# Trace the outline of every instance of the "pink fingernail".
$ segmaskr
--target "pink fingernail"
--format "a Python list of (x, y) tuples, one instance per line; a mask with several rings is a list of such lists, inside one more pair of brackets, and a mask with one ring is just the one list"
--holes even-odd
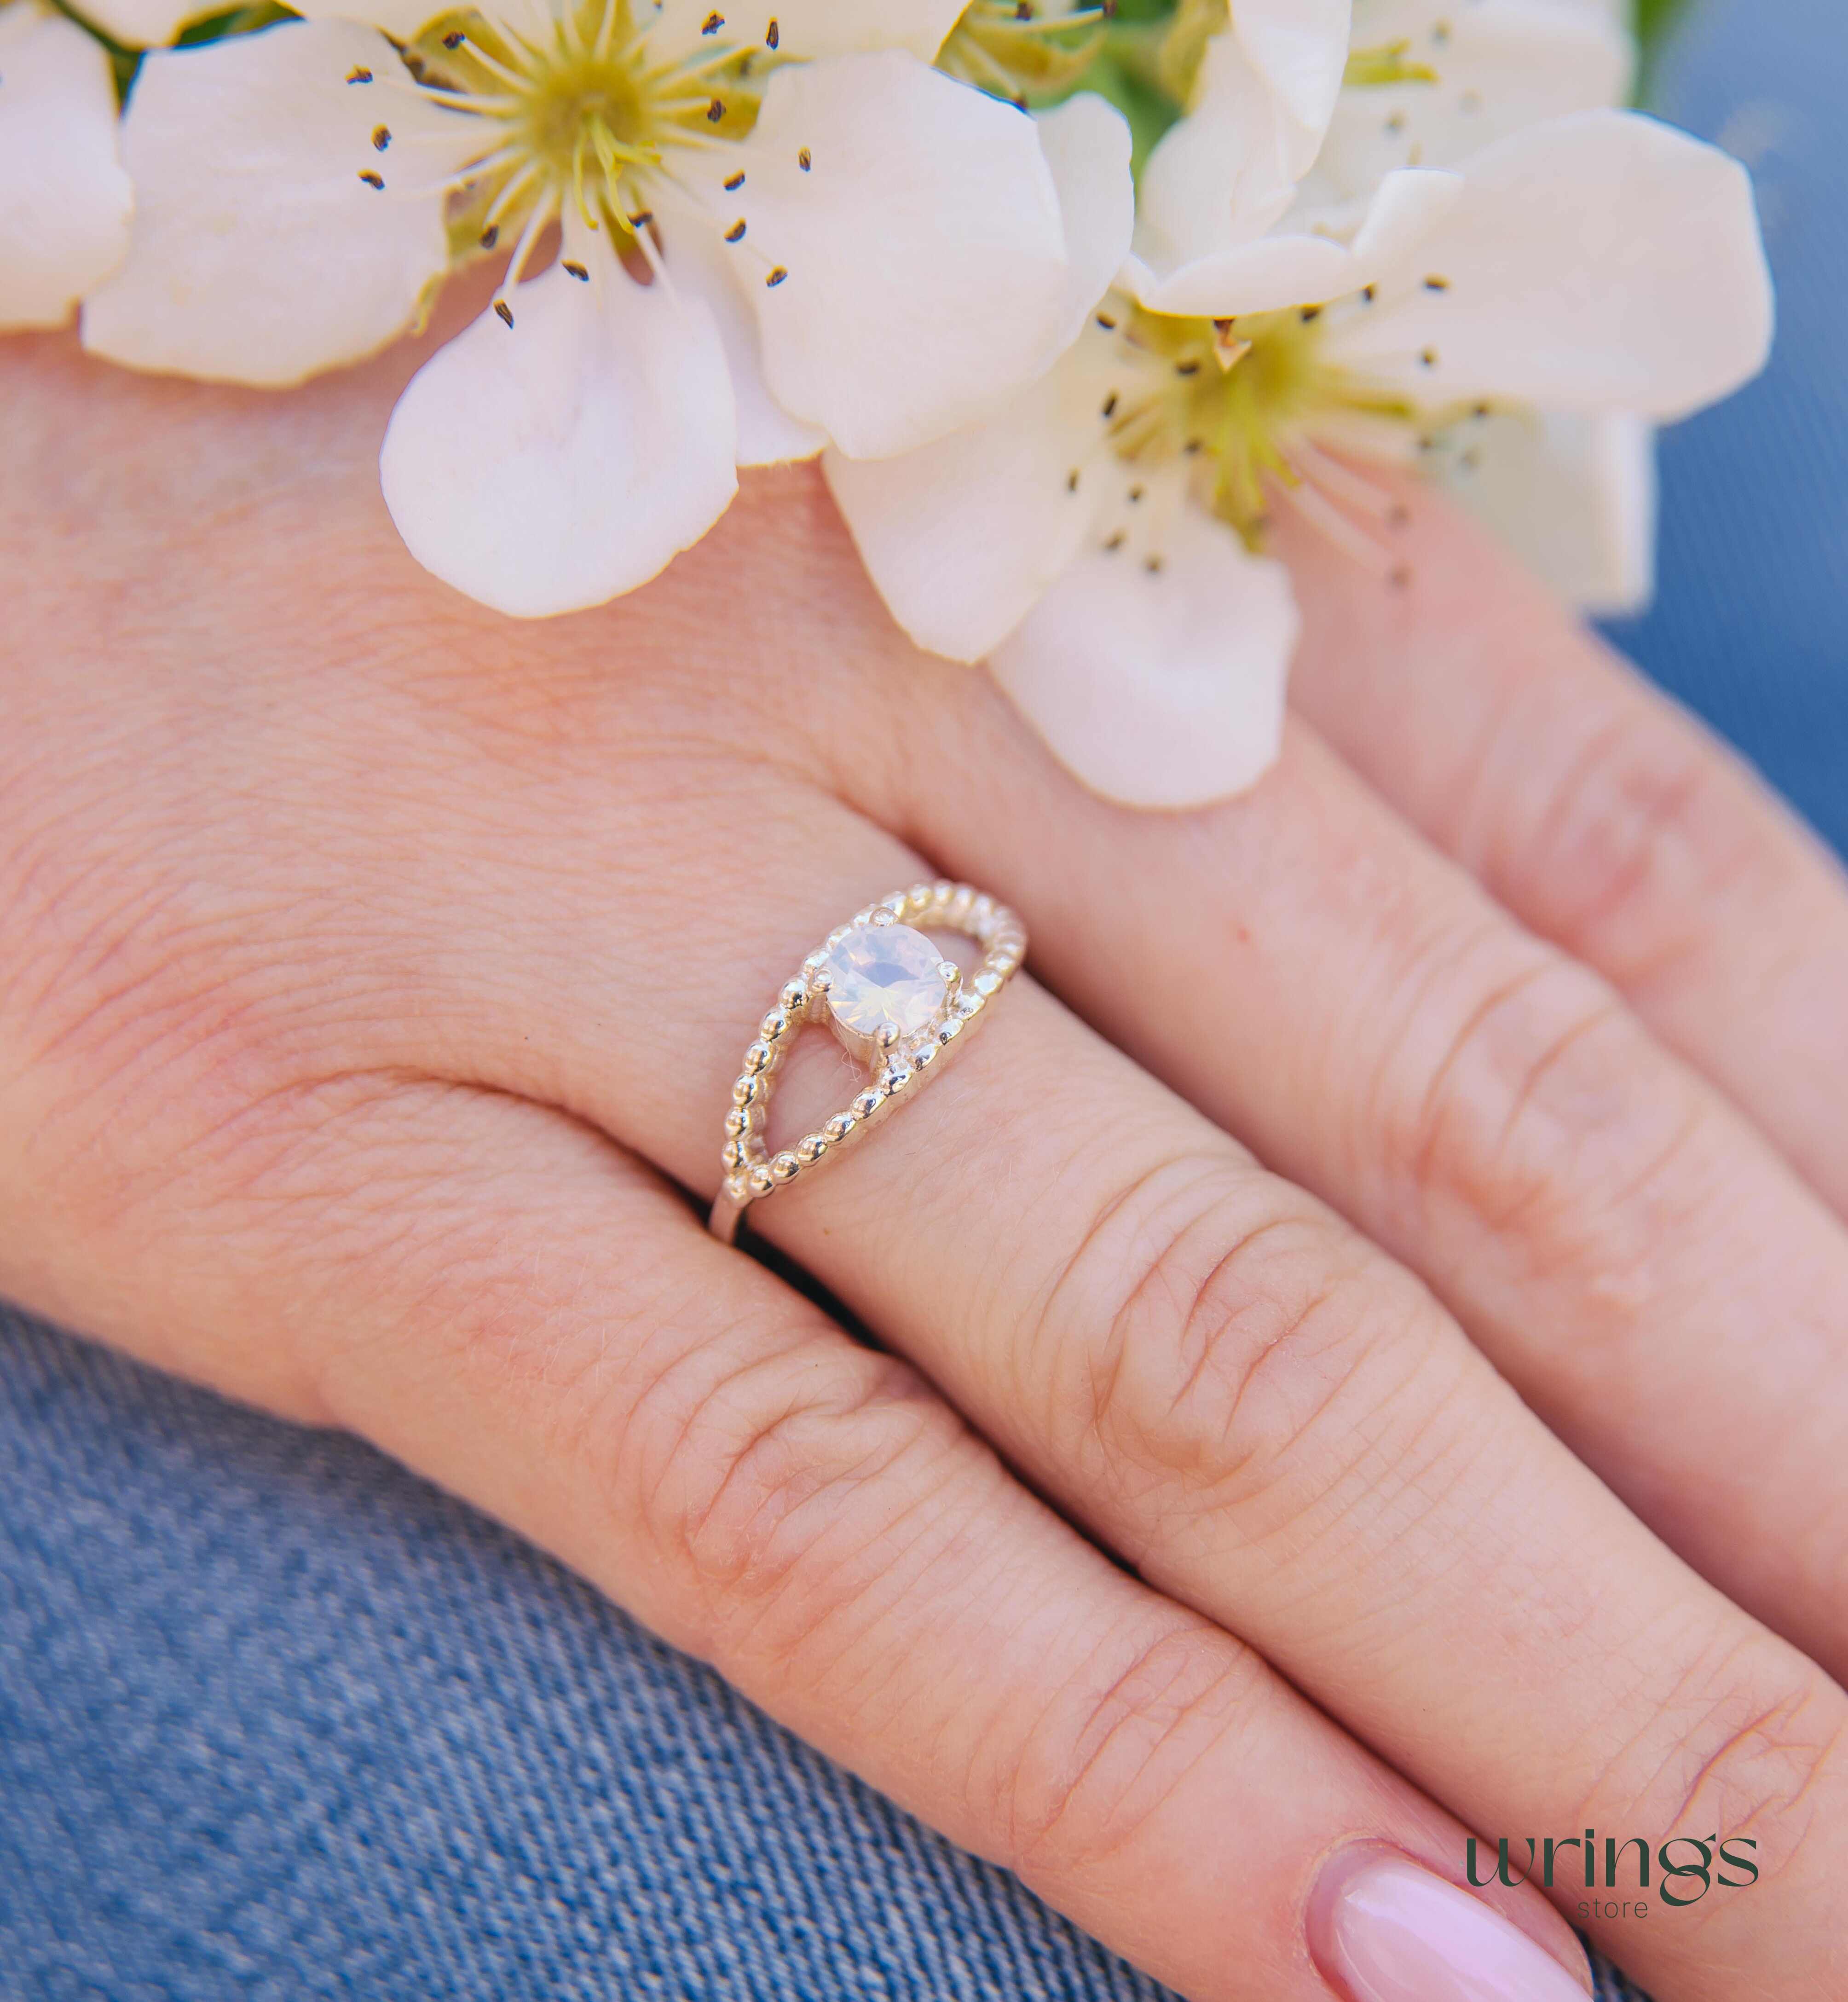
[(1326, 1868), (1313, 1898), (1309, 1917), (1311, 1948), (1323, 1971), (1351, 2002), (1587, 2002), (1587, 1990), (1543, 1948), (1482, 1902), (1453, 1884), (1393, 1853), (1364, 1850), (1339, 1856)]

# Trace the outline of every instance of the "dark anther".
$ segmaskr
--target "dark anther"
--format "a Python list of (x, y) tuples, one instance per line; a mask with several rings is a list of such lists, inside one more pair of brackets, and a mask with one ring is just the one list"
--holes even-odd
[(452, 51), (461, 45), (466, 39), (465, 33), (459, 29), (445, 33), (442, 38), (443, 44), (445, 48)]
[(1370, 283), (1363, 288), (1361, 296), (1365, 302), (1369, 304), (1373, 302), (1376, 296), (1376, 287)]
[(1322, 309), (1319, 305), (1301, 308), (1299, 316), (1301, 322), (1306, 324), (1312, 323), (1320, 316)]
[(509, 305), (504, 299), (497, 299), (494, 302), (494, 311), (510, 330), (514, 325), (514, 316)]
[(382, 176), (374, 170), (361, 170), (357, 177), (364, 183), (376, 190), (382, 190), (385, 185)]
[(1118, 399), (1117, 392), (1113, 391), (1107, 396), (1101, 407), (1100, 414), (1106, 420), (1112, 417), (1118, 406)]
[(362, 65), (357, 65), (345, 77), (345, 82), (349, 85), (370, 83), (373, 79), (373, 73), (371, 69)]
[(800, 149), (797, 156), (798, 165), (800, 170), (805, 173), (811, 171), (812, 165), (812, 158), (810, 148), (805, 146)]
[(711, 36), (724, 26), (724, 16), (715, 11), (707, 16), (702, 25), (701, 33), (704, 36)]
[(1079, 470), (1075, 467), (1068, 474), (1066, 483), (1066, 489), (1069, 493), (1076, 493), (1078, 489), (1079, 480)]
[(1140, 483), (1131, 486), (1128, 490), (1128, 500), (1132, 503), (1139, 503), (1144, 497), (1145, 490)]
[(708, 121), (716, 124), (722, 120), (725, 113), (725, 106), (722, 99), (716, 96), (709, 103), (706, 114)]
[(735, 243), (741, 240), (746, 233), (746, 220), (741, 218), (724, 232), (724, 240), (729, 243)]
[(391, 134), (388, 127), (382, 124), (375, 127), (371, 134), (371, 142), (375, 150), (382, 152), (387, 149), (391, 142)]
[(772, 288), (782, 284), (789, 275), (786, 268), (779, 265), (773, 268), (765, 277), (765, 282), (766, 288)]
[(1023, 21), (1030, 21), (1034, 17), (1031, 0), (1017, 0), (1015, 9), (1015, 19)]
[(581, 281), (588, 282), (589, 276), (588, 270), (583, 264), (574, 260), (566, 260), (562, 261), (562, 267), (567, 273)]
[(1203, 449), (1203, 441), (1198, 438), (1192, 438), (1187, 440), (1184, 446), (1184, 452), (1188, 455), (1196, 455)]
[(1435, 274), (1425, 276), (1423, 284), (1425, 289), (1434, 293), (1446, 292), (1449, 288), (1449, 282), (1447, 278)]
[(746, 176), (744, 170), (739, 170), (726, 179), (722, 184), (727, 191), (735, 191), (744, 183)]
[(1479, 420), (1486, 420), (1491, 414), (1491, 407), (1487, 403), (1479, 403), (1473, 407), (1472, 416)]
[(1096, 315), (1097, 324), (1105, 330), (1115, 330), (1118, 321), (1108, 313), (1100, 311)]
[(1107, 539), (1102, 546), (1107, 553), (1114, 553), (1121, 547), (1126, 539), (1124, 532), (1119, 530)]
[(1176, 375), (1184, 377), (1189, 377), (1198, 372), (1201, 364), (1197, 358), (1175, 363)]
[(1146, 571), (1151, 574), (1159, 574), (1163, 567), (1163, 558), (1158, 555), (1152, 555), (1145, 559), (1144, 567)]
[(765, 38), (766, 46), (772, 50), (777, 49), (779, 43), (779, 27), (777, 21), (773, 16), (769, 22)]
[(1427, 368), (1434, 368), (1438, 364), (1438, 357), (1435, 348), (1427, 347), (1421, 351), (1418, 358), (1421, 364)]
[(492, 250), (497, 241), (499, 232), (497, 225), (490, 225), (483, 231), (479, 239), (482, 248)]
[(643, 210), (631, 214), (627, 219), (631, 229), (637, 232), (651, 225), (654, 218), (651, 211)]

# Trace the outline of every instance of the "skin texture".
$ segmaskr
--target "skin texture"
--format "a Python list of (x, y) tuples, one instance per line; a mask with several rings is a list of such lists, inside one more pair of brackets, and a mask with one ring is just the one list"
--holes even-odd
[[(112, 373), (54, 337), (0, 348), (9, 609), (0, 664), (0, 1290), (154, 1362), (307, 1423), (349, 1426), (521, 1529), (834, 1754), (1201, 2002), (1325, 1999), (1306, 1916), (1328, 1859), (1379, 1843), (1461, 1883), (1466, 1828), (1487, 1836), (1731, 1835), (1756, 1841), (1757, 1883), (1592, 1929), (1640, 1979), (1675, 1999), (1834, 1998), (1848, 1982), (1836, 1916), (1848, 1862), (1848, 1593), (1845, 1069), (1827, 1011), (1848, 962), (1848, 894), (1825, 858), (1691, 725), (1639, 690), (1483, 543), (1416, 496), (1400, 594), (1302, 552), (1312, 633), (1283, 762), (1250, 797), (1183, 817), (1128, 814), (1082, 793), (981, 676), (914, 654), (885, 619), (811, 469), (753, 476), (716, 533), (632, 599), (543, 626), (512, 625), (444, 591), (404, 556), (378, 500), (375, 453), (420, 344), (281, 399)], [(968, 876), (1022, 909), (1035, 972), (889, 1129), (754, 1215), (875, 1332), (873, 1349), (701, 1228), (730, 1083), (758, 1014), (818, 937), (868, 898), (938, 872)], [(840, 1062), (812, 1038), (779, 1088), (790, 1128), (843, 1093)], [(1481, 1893), (1571, 1967), (1577, 1949), (1536, 1889)]]

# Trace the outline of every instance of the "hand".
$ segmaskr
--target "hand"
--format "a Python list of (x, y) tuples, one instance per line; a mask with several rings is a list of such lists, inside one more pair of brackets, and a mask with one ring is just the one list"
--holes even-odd
[[(1735, 767), (1429, 501), (1415, 497), (1406, 592), (1306, 559), (1312, 630), (1285, 759), (1250, 797), (1180, 818), (1131, 815), (1080, 793), (979, 675), (916, 656), (890, 628), (809, 472), (755, 479), (722, 528), (636, 598), (542, 626), (504, 623), (432, 584), (396, 547), (376, 495), (376, 441), (415, 347), (281, 399), (110, 373), (54, 339), (3, 347), (9, 599), (0, 710), (0, 1290), (239, 1398), (361, 1433), (548, 1547), (828, 1751), (1202, 2002), (1388, 1997), (1381, 1928), (1341, 1888), (1379, 1843), (1460, 1882), (1466, 1837), (1729, 1836), (1756, 1843), (1756, 1883), (1589, 1927), (1637, 1977), (1675, 2001), (1840, 1995), (1839, 1886), (1848, 1868), (1847, 1374), (1846, 893), (1832, 867)], [(758, 1017), (814, 940), (871, 896), (940, 872), (976, 881), (1023, 912), (1034, 962), (959, 1061), (864, 1146), (752, 1212), (756, 1228), (825, 1283), (887, 1346), (864, 1347), (760, 1264), (713, 1243), (675, 1183), (710, 1198), (730, 1085)], [(1578, 1954), (1536, 1891), (1491, 1886), (1459, 1917), (1402, 1902), (1421, 2002), (1440, 1992), (1433, 1955), (1477, 1970), (1456, 1997), (1540, 1995)], [(821, 1038), (780, 1088), (797, 1118), (841, 1090)], [(1578, 1918), (1581, 1851), (1564, 1850), (1554, 1901)]]

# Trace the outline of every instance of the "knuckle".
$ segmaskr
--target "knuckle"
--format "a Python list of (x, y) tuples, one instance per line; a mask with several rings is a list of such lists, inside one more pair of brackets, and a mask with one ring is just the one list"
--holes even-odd
[(1537, 828), (1503, 871), (1504, 886), (1520, 904), (1543, 913), (1546, 929), (1569, 950), (1620, 968), (1626, 982), (1641, 979), (1696, 950), (1710, 934), (1714, 912), (1750, 860), (1749, 845), (1726, 831), (1738, 818), (1712, 811), (1714, 786), (1725, 767), (1712, 748), (1645, 704), (1629, 703), (1592, 737), (1547, 803)]
[(1639, 1830), (1658, 1830), (1658, 1843), (1677, 1836), (1707, 1841), (1744, 1837), (1752, 1842), (1752, 1863), (1766, 1880), (1791, 1871), (1815, 1829), (1839, 1821), (1848, 1791), (1841, 1755), (1848, 1731), (1848, 1707), (1839, 1690), (1783, 1643), (1757, 1632), (1698, 1662), (1655, 1706), (1648, 1725), (1618, 1762), (1602, 1774), (1586, 1817), (1602, 1812), (1609, 1825), (1613, 1798), (1627, 1803), (1620, 1811)]
[(912, 1369), (888, 1357), (843, 1348), (831, 1331), (735, 1348), (712, 1344), (673, 1356), (637, 1391), (630, 1386), (613, 1444), (618, 1481), (650, 1547), (663, 1554), (683, 1576), (706, 1653), (782, 1664), (825, 1643), (825, 1634), (877, 1616), (867, 1601), (919, 1539), (960, 1534), (957, 1512), (933, 1508), (961, 1462), (968, 1435)]
[(1219, 1748), (1255, 1727), (1271, 1686), (1267, 1669), (1251, 1650), (1202, 1625), (1164, 1624), (1149, 1634), (1136, 1637), (1083, 1684), (1068, 1686), (1038, 1714), (1016, 1753), (1003, 1762), (1005, 1797), (988, 1824), (1006, 1831), (1008, 1867), (1028, 1876), (1055, 1871), (1062, 1878), (1107, 1869), (1147, 1825), (1163, 1817), (1190, 1780)]
[(1540, 1275), (1565, 1268), (1644, 1274), (1683, 1210), (1711, 1192), (1693, 1163), (1713, 1115), (1699, 1093), (1675, 1067), (1662, 1061), (1602, 981), (1546, 947), (1511, 947), (1505, 933), (1460, 956), (1447, 996), (1422, 989), (1403, 1031), (1390, 1045), (1386, 1080), (1369, 1096), (1396, 1184), (1424, 1206), (1458, 1205), (1494, 1226)]
[(1425, 1297), (1415, 1282), (1295, 1191), (1266, 1174), (1177, 1163), (1142, 1178), (1086, 1240), (1055, 1296), (1050, 1315), (1102, 1323), (1102, 1341), (1089, 1345), (1051, 1336), (1055, 1352), (1082, 1358), (1080, 1376), (1061, 1386), (1063, 1428), (1104, 1484), (1131, 1499), (1153, 1484), (1202, 1512), (1253, 1502), (1269, 1490), (1302, 1496), (1337, 1478), (1357, 1450), (1360, 1411), (1403, 1382), (1404, 1343), (1429, 1325)]

